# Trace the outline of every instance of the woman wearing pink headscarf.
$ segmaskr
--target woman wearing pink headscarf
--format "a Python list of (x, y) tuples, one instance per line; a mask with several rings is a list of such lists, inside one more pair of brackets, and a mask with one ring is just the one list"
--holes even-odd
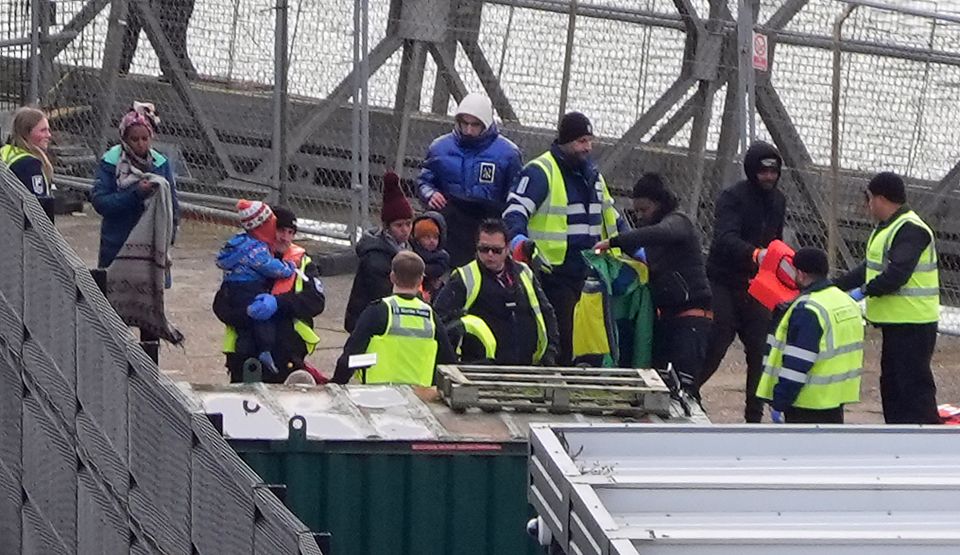
[(122, 119), (119, 126), (120, 143), (107, 150), (100, 161), (91, 198), (94, 208), (102, 217), (98, 267), (105, 268), (111, 264), (144, 212), (144, 201), (152, 195), (160, 179), (165, 180), (170, 186), (175, 228), (179, 221), (179, 213), (174, 176), (171, 165), (164, 156), (152, 148), (152, 142), (159, 119), (156, 115), (153, 104), (134, 102), (134, 106)]

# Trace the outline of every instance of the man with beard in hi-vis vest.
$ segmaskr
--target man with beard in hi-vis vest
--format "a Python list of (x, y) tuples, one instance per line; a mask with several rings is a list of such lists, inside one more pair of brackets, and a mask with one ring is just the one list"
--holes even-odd
[(836, 281), (836, 286), (848, 291), (855, 300), (865, 299), (867, 321), (880, 328), (882, 336), (881, 371), (880, 381), (882, 405), (886, 424), (940, 424), (936, 399), (936, 387), (931, 367), (931, 360), (936, 344), (939, 315), (939, 288), (938, 259), (933, 231), (906, 203), (905, 185), (901, 177), (893, 172), (882, 172), (873, 177), (867, 186), (866, 200), (871, 217), (880, 222), (869, 237), (866, 248), (866, 260)]
[(627, 225), (616, 209), (605, 179), (591, 157), (594, 135), (590, 119), (578, 112), (569, 112), (560, 120), (557, 137), (548, 151), (528, 162), (507, 197), (507, 207), (502, 216), (508, 229), (513, 260), (530, 264), (535, 271), (539, 270), (542, 287), (555, 311), (559, 333), (558, 365), (565, 366), (573, 365), (573, 332), (574, 312), (590, 268), (581, 252), (591, 249), (597, 242), (608, 239), (627, 229)]

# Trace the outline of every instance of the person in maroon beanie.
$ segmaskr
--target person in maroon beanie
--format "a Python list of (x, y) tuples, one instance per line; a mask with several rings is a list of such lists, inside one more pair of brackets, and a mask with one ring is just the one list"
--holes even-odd
[(398, 252), (411, 249), (409, 241), (413, 223), (413, 211), (401, 188), (398, 174), (388, 171), (383, 177), (383, 200), (381, 214), (382, 228), (373, 229), (365, 232), (355, 247), (359, 262), (346, 310), (344, 326), (348, 333), (353, 331), (360, 313), (372, 302), (377, 301), (392, 294), (392, 284), (390, 280), (391, 263), (393, 258)]

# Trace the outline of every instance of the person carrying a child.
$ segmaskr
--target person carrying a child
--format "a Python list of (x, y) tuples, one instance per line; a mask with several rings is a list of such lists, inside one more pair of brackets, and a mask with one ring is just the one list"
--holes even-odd
[[(236, 204), (244, 231), (230, 238), (219, 252), (216, 263), (223, 272), (223, 281), (221, 288), (235, 303), (248, 306), (260, 295), (269, 293), (274, 280), (291, 278), (296, 270), (292, 263), (274, 257), (270, 244), (275, 240), (277, 225), (276, 218), (269, 206), (262, 202), (242, 199)], [(276, 344), (277, 338), (276, 322), (273, 318), (265, 320), (250, 319), (249, 325), (237, 327), (238, 343), (252, 346), (265, 372), (277, 375), (278, 369), (271, 353)]]

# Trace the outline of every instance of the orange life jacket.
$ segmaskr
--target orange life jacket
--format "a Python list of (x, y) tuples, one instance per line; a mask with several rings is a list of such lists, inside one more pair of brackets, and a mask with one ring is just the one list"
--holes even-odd
[[(278, 295), (292, 291), (298, 276), (296, 272), (288, 278), (275, 280), (271, 293), (274, 295)], [(292, 243), (284, 254), (282, 259), (285, 261), (290, 261), (294, 263), (295, 267), (299, 271), (302, 259), (306, 252), (303, 248)]]
[(780, 303), (792, 301), (800, 294), (795, 280), (796, 276), (796, 271), (793, 266), (794, 250), (785, 243), (779, 240), (774, 240), (767, 246), (766, 253), (761, 262), (757, 274), (750, 282), (748, 293), (771, 311)]

